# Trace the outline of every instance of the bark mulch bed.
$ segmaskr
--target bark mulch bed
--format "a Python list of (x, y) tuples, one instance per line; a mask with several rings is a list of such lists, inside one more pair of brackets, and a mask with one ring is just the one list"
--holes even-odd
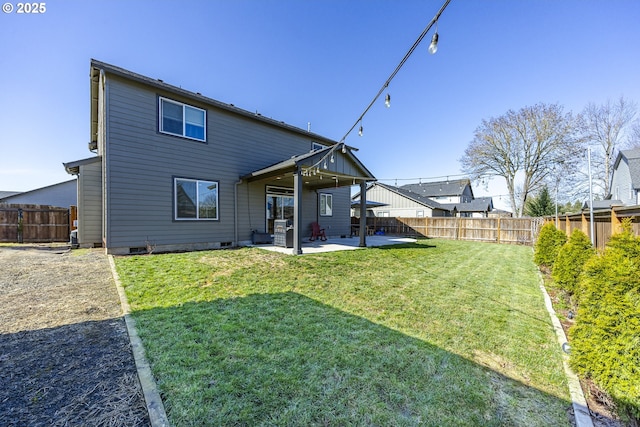
[(0, 249), (0, 426), (68, 426), (81, 425), (104, 426), (146, 426), (150, 424), (135, 366), (116, 288), (111, 275), (107, 258), (100, 250), (69, 251), (66, 246), (39, 245), (2, 245)]

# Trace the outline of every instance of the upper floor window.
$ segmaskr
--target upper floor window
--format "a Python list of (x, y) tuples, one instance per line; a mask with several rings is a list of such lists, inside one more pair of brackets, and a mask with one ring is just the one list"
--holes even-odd
[(206, 110), (198, 108), (161, 97), (159, 104), (159, 122), (160, 132), (193, 139), (201, 141), (206, 141)]

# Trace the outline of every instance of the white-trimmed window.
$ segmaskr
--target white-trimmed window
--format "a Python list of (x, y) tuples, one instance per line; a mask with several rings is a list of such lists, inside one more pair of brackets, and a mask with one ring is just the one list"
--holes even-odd
[(206, 110), (164, 98), (159, 97), (159, 130), (163, 133), (184, 137), (200, 141), (206, 141)]
[(417, 210), (416, 213), (416, 217), (421, 218), (425, 217), (424, 216), (424, 210)]
[(175, 207), (174, 220), (218, 220), (218, 182), (180, 178), (174, 178), (174, 203)]
[(320, 216), (332, 216), (332, 194), (321, 193), (319, 196), (319, 206)]

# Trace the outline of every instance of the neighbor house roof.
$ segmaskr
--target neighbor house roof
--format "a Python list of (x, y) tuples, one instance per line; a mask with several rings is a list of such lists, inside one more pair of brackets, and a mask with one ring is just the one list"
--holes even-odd
[(460, 179), (458, 180), (451, 180), (412, 184), (407, 184), (400, 187), (399, 188), (410, 191), (425, 197), (457, 196), (463, 195), (466, 186), (470, 186), (470, 179)]
[(2, 199), (15, 195), (19, 194), (22, 192), (10, 191), (0, 191), (0, 201), (2, 201)]
[[(420, 194), (413, 192), (402, 187), (397, 187), (388, 185), (378, 182), (371, 184), (383, 188), (407, 198), (415, 202), (423, 205), (430, 208), (434, 209), (438, 209), (446, 211), (450, 211), (451, 209), (427, 197), (425, 197)], [(351, 198), (354, 200), (360, 198), (360, 193), (358, 192)]]
[(476, 198), (469, 202), (462, 203), (448, 204), (444, 204), (443, 206), (449, 207), (452, 211), (454, 207), (459, 212), (489, 212), (493, 210), (493, 205), (491, 197), (482, 197), (480, 198)]
[[(624, 204), (619, 200), (612, 200), (608, 199), (606, 200), (594, 200), (593, 203), (593, 208), (594, 210), (599, 209), (607, 209), (611, 208), (615, 206), (623, 206)], [(584, 210), (588, 210), (589, 208), (589, 201), (585, 201), (582, 208)]]

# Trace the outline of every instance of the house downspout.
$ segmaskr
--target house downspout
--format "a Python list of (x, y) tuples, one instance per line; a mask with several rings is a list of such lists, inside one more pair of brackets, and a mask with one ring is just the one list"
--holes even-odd
[(238, 234), (239, 236), (238, 227), (238, 186), (244, 182), (241, 178), (240, 180), (234, 183), (234, 238), (235, 246), (238, 247), (239, 245)]

